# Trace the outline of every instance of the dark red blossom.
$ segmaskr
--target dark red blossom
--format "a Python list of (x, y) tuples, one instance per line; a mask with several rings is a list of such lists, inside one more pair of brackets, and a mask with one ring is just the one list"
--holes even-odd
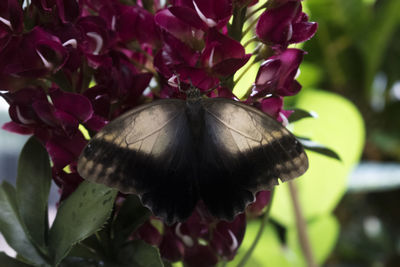
[(232, 0), (222, 0), (218, 1), (210, 0), (173, 0), (172, 3), (173, 7), (170, 8), (170, 11), (177, 17), (188, 24), (194, 27), (204, 29), (211, 28), (215, 27), (220, 28), (226, 25), (230, 18), (232, 14)]
[(21, 33), (23, 29), (23, 13), (22, 8), (18, 1), (19, 0), (2, 0), (4, 1), (0, 1), (0, 33), (4, 32), (3, 31), (12, 33), (17, 34)]
[(161, 256), (171, 261), (183, 260), (186, 266), (192, 267), (201, 266), (213, 266), (217, 263), (218, 259), (232, 260), (243, 239), (246, 225), (244, 214), (239, 214), (233, 222), (217, 221), (202, 211), (201, 204), (187, 221), (183, 223), (178, 223), (172, 226), (166, 226), (164, 235), (160, 247)]
[(185, 250), (184, 245), (180, 238), (179, 238), (174, 234), (174, 230), (170, 228), (166, 228), (163, 235), (163, 238), (159, 247), (161, 256), (167, 260), (173, 262), (175, 262), (183, 259), (184, 253)]
[(202, 54), (202, 58), (201, 58), (203, 66), (207, 68), (212, 73), (217, 76), (227, 76), (232, 75), (248, 61), (251, 55), (245, 53), (245, 49), (240, 43), (233, 39), (228, 37), (214, 29), (210, 29), (207, 39), (206, 46)]
[[(204, 45), (204, 38), (205, 32), (183, 21), (174, 15), (169, 9), (159, 11), (154, 18), (156, 23), (159, 27), (173, 36), (185, 44), (193, 50), (197, 50), (201, 49)], [(164, 39), (168, 40), (168, 36), (164, 35)]]
[(161, 239), (162, 241), (162, 236), (156, 227), (153, 226), (150, 221), (147, 221), (142, 225), (140, 227), (136, 232), (137, 239), (138, 238), (139, 238), (143, 240), (149, 244), (156, 246), (160, 245)]
[(283, 96), (288, 96), (297, 94), (301, 88), (301, 86), (295, 79), (300, 64), (303, 58), (304, 52), (303, 50), (295, 49), (288, 49), (280, 54), (271, 57), (262, 63), (256, 77), (255, 86), (253, 90), (252, 97), (263, 97), (269, 94)]
[(317, 29), (317, 24), (314, 22), (308, 22), (308, 17), (302, 10), (301, 2), (297, 0), (290, 0), (276, 7), (267, 9), (260, 17), (256, 27), (256, 34), (261, 41), (267, 44), (275, 46), (278, 45), (282, 49), (286, 48), (289, 44), (303, 42), (311, 38), (315, 33)]
[(65, 199), (72, 193), (74, 192), (79, 185), (83, 180), (78, 173), (74, 172), (75, 173), (68, 173), (62, 170), (56, 170), (54, 167), (52, 170), (53, 174), (53, 178), (59, 189), (61, 195), (59, 203), (60, 202), (61, 202)]
[(218, 222), (213, 232), (213, 237), (210, 242), (211, 245), (215, 250), (218, 256), (225, 260), (232, 260), (236, 254), (237, 251), (244, 237), (245, 231), (245, 215), (240, 213), (233, 222), (226, 222), (224, 221)]
[(256, 200), (246, 208), (246, 213), (252, 216), (256, 217), (261, 215), (264, 210), (265, 207), (269, 204), (271, 196), (271, 192), (267, 190), (263, 190), (265, 191), (261, 191), (256, 194)]
[(74, 163), (79, 156), (82, 150), (85, 146), (87, 142), (84, 137), (80, 131), (76, 131), (73, 135), (67, 137), (63, 135), (59, 135), (53, 134), (50, 138), (45, 136), (45, 140), (42, 140), (42, 142), (45, 141), (45, 146), (48, 152), (51, 157), (53, 163), (56, 170), (60, 170), (72, 163)]
[[(47, 95), (40, 87), (33, 89), (24, 89), (12, 94), (8, 94), (5, 96), (8, 100), (10, 105), (9, 112), (10, 116), (14, 123), (6, 125), (5, 129), (20, 132), (34, 133), (45, 146), (51, 157), (55, 167), (60, 170), (70, 163), (75, 162), (86, 143), (82, 134), (78, 129), (79, 123), (83, 123), (91, 118), (93, 113), (90, 101), (85, 97), (81, 95), (72, 93), (64, 92), (57, 88), (51, 88)], [(19, 124), (18, 128), (15, 124)]]
[(107, 21), (108, 27), (112, 31), (116, 32), (119, 38), (123, 42), (129, 42), (135, 40), (139, 41), (142, 44), (150, 44), (154, 46), (158, 45), (159, 37), (159, 32), (156, 27), (153, 14), (152, 14), (140, 6), (130, 6), (121, 4), (116, 1), (112, 1), (103, 3), (105, 4), (100, 8), (99, 13), (100, 16)]
[(66, 50), (58, 38), (48, 33), (39, 27), (35, 27), (33, 30), (25, 34), (12, 37), (7, 44), (0, 52), (0, 77), (12, 77), (11, 79), (0, 81), (0, 88), (12, 91), (18, 88), (19, 81), (13, 78), (20, 76), (30, 78), (37, 78), (57, 71), (63, 66), (66, 61), (68, 56)]
[(215, 266), (218, 262), (218, 258), (215, 254), (211, 247), (205, 245), (197, 244), (196, 245), (189, 249), (185, 250), (185, 253), (183, 261), (187, 267), (211, 267)]

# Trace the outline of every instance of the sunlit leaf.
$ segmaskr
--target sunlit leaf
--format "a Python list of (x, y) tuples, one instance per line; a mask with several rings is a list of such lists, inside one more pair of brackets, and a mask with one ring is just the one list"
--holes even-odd
[[(294, 134), (301, 136), (307, 136), (312, 140), (327, 146), (336, 152), (340, 156), (341, 161), (324, 156), (311, 151), (306, 152), (309, 158), (309, 169), (303, 176), (296, 179), (295, 182), (298, 188), (301, 207), (303, 209), (305, 218), (308, 219), (324, 214), (328, 214), (332, 211), (345, 192), (347, 187), (348, 175), (360, 158), (363, 147), (365, 135), (365, 131), (363, 121), (358, 111), (351, 102), (335, 94), (323, 91), (315, 90), (308, 90), (301, 93), (298, 102), (299, 108), (316, 111), (318, 115), (318, 119), (300, 121), (294, 124)], [(294, 215), (287, 184), (284, 183), (276, 187), (276, 193), (271, 211), (271, 216), (282, 224), (288, 226), (295, 225)]]
[[(312, 250), (313, 256), (318, 265), (322, 265), (327, 258), (333, 250), (339, 235), (339, 224), (334, 216), (330, 215), (323, 215), (311, 221), (307, 224), (307, 232), (310, 243)], [(288, 246), (299, 256), (297, 257), (303, 261), (303, 263), (295, 266), (306, 266), (306, 263), (302, 255), (302, 252), (298, 237), (297, 229), (294, 227), (289, 228), (287, 233), (288, 237)]]
[[(276, 267), (274, 266), (284, 267), (297, 266), (295, 265), (291, 265), (295, 262), (291, 258), (291, 252), (281, 245), (280, 241), (276, 232), (274, 228), (269, 223), (265, 228), (261, 237), (256, 247), (248, 261), (245, 264), (245, 266), (260, 267)], [(260, 220), (254, 220), (249, 222), (248, 222), (244, 239), (242, 244), (238, 252), (233, 261), (227, 263), (228, 267), (238, 266), (238, 264), (241, 260), (243, 256), (250, 247), (254, 240), (256, 236), (260, 226)]]

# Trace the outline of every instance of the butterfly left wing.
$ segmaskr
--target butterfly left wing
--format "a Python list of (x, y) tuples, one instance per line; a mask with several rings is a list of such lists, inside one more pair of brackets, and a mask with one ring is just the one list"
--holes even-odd
[(254, 108), (244, 104), (227, 99), (219, 98), (203, 100), (205, 127), (203, 139), (203, 154), (200, 161), (203, 168), (202, 172), (203, 176), (199, 178), (199, 186), (200, 196), (212, 214), (217, 217), (232, 220), (235, 215), (243, 211), (248, 204), (254, 200), (254, 193), (263, 189), (269, 189), (278, 184), (279, 177), (283, 182), (302, 175), (308, 167), (308, 161), (305, 153), (300, 143), (288, 130), (271, 117)]
[(124, 193), (131, 193), (139, 195), (144, 205), (150, 208), (155, 215), (163, 218), (166, 222), (171, 224), (185, 219), (190, 216), (198, 199), (193, 170), (191, 163), (195, 162), (193, 153), (192, 142), (184, 111), (186, 106), (184, 101), (175, 99), (167, 99), (153, 102), (130, 111), (108, 124), (94, 137), (90, 141), (82, 153), (78, 162), (78, 171), (83, 178), (115, 188)]

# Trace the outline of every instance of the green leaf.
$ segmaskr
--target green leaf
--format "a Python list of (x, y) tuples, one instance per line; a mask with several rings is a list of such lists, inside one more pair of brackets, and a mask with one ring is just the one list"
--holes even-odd
[(120, 250), (118, 258), (126, 267), (130, 266), (135, 267), (146, 267), (150, 266), (155, 267), (162, 267), (164, 266), (159, 253), (158, 249), (152, 246), (141, 240), (135, 240), (128, 243)]
[[(72, 248), (69, 252), (67, 257), (82, 258), (86, 259), (101, 260), (101, 256), (96, 249), (92, 249), (94, 248), (87, 246), (83, 241), (72, 247)], [(94, 235), (93, 235), (94, 237), (96, 236)]]
[(10, 257), (6, 254), (4, 252), (0, 252), (0, 262), (2, 266), (11, 267), (30, 267), (31, 265), (26, 264), (11, 257)]
[[(299, 199), (306, 220), (314, 217), (332, 212), (347, 189), (348, 177), (351, 171), (360, 158), (364, 144), (365, 132), (363, 121), (361, 115), (352, 103), (344, 98), (335, 94), (323, 91), (310, 89), (301, 93), (298, 100), (298, 104), (299, 108), (316, 111), (318, 115), (318, 119), (300, 121), (294, 124), (294, 134), (301, 136), (306, 136), (321, 144), (327, 145), (335, 151), (340, 157), (341, 161), (336, 160), (316, 153), (311, 151), (307, 151), (309, 162), (309, 170), (301, 177), (295, 180), (299, 193)], [(296, 225), (293, 213), (293, 209), (287, 184), (284, 183), (276, 187), (276, 193), (271, 211), (271, 217), (286, 226)]]
[(82, 258), (78, 257), (66, 257), (59, 265), (59, 267), (72, 267), (70, 266), (79, 267), (111, 267), (111, 266), (104, 264), (104, 262), (93, 259)]
[(58, 210), (55, 220), (49, 234), (49, 246), (51, 250), (54, 264), (58, 264), (67, 254), (73, 245), (97, 231), (106, 221), (109, 217), (111, 213), (117, 191), (103, 185), (88, 182), (84, 180), (75, 192), (70, 195), (68, 199), (63, 202)]
[[(283, 244), (280, 242), (276, 228), (268, 224), (264, 231), (258, 244), (252, 254), (251, 258), (246, 262), (245, 266), (258, 267), (280, 267), (307, 266), (303, 257), (297, 234), (296, 227), (291, 227), (287, 228), (287, 243)], [(331, 215), (325, 215), (315, 219), (307, 224), (308, 233), (314, 257), (319, 265), (323, 264), (336, 244), (339, 232), (339, 225), (336, 219)], [(236, 256), (233, 261), (227, 263), (227, 267), (236, 267), (245, 253), (250, 247), (257, 233), (260, 226), (260, 220), (254, 220), (248, 222), (244, 239), (242, 244)]]
[(29, 237), (31, 237), (33, 242), (40, 248), (43, 253), (46, 253), (46, 249), (45, 236), (47, 236), (48, 227), (47, 204), (51, 181), (51, 171), (50, 162), (47, 151), (45, 149), (36, 139), (32, 137), (27, 142), (23, 148), (19, 159), (16, 186), (16, 194), (19, 212), (21, 219), (26, 227)]
[(31, 242), (29, 238), (25, 233), (23, 225), (19, 216), (16, 198), (16, 194), (15, 190), (12, 185), (4, 181), (0, 188), (0, 231), (9, 245), (22, 257), (31, 263), (36, 265), (40, 265), (47, 266), (45, 260), (39, 253)]
[(118, 246), (125, 242), (131, 233), (133, 232), (147, 220), (151, 214), (150, 210), (143, 206), (140, 201), (138, 197), (134, 195), (129, 195), (124, 202), (124, 203), (119, 211), (116, 219), (113, 226), (114, 234), (115, 238), (114, 239)]
[(295, 109), (290, 109), (294, 111), (293, 112), (289, 117), (288, 119), (290, 123), (292, 123), (300, 120), (306, 118), (315, 118), (318, 116), (312, 112), (307, 111), (302, 109), (294, 108)]
[(297, 137), (297, 138), (303, 146), (306, 149), (320, 154), (326, 156), (340, 161), (341, 160), (340, 157), (336, 152), (329, 148), (325, 147), (325, 146), (313, 141), (308, 139), (302, 138)]

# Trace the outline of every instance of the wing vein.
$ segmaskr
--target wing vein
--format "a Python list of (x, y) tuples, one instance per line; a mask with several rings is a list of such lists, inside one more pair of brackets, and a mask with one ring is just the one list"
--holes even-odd
[[(154, 134), (161, 131), (164, 127), (179, 116), (179, 113), (176, 114), (176, 115), (168, 119), (165, 123), (160, 126), (155, 130), (150, 133), (135, 140), (137, 143), (137, 141), (141, 141)], [(126, 144), (128, 145), (130, 144), (126, 139), (129, 137), (127, 136), (126, 135), (125, 140)]]
[[(230, 126), (222, 120), (216, 115), (207, 109), (205, 109), (209, 114), (221, 123), (226, 127), (239, 134), (243, 136), (252, 140), (257, 141), (259, 142), (260, 140), (246, 134), (241, 131), (238, 130)], [(258, 129), (257, 130), (259, 133)]]

